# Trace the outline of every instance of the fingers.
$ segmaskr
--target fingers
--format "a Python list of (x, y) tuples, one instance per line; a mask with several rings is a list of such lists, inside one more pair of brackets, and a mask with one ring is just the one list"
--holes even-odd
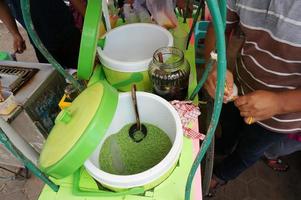
[(249, 125), (250, 125), (256, 122), (256, 120), (252, 111), (253, 110), (250, 105), (249, 105), (246, 97), (244, 96), (239, 96), (234, 102), (235, 106), (240, 110), (240, 115), (244, 118), (244, 122)]
[(226, 75), (225, 91), (225, 96), (231, 96), (233, 92), (233, 84), (234, 86), (233, 76), (231, 72), (227, 70)]
[[(25, 49), (26, 50), (26, 43), (25, 43), (25, 40), (22, 41), (22, 43), (21, 43), (20, 48), (17, 50), (20, 51), (20, 53), (23, 53)], [(19, 52), (18, 53), (19, 53)]]
[(23, 39), (21, 35), (16, 35), (14, 38), (14, 51), (18, 53), (23, 53), (26, 48), (26, 44), (24, 39)]
[(19, 53), (23, 53), (26, 48), (26, 45), (24, 40), (23, 40), (19, 42), (17, 48), (16, 52)]
[(234, 102), (234, 105), (235, 103), (236, 107), (239, 107), (239, 109), (243, 106), (245, 105), (245, 107), (248, 103), (248, 97), (246, 96), (241, 96), (237, 98)]
[(243, 117), (246, 117), (253, 116), (251, 111), (240, 111), (240, 115)]

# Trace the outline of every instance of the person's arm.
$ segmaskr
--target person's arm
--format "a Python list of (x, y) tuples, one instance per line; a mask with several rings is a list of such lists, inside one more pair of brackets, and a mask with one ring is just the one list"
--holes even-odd
[(274, 92), (259, 90), (249, 93), (243, 96), (238, 97), (235, 101), (235, 105), (239, 108), (241, 116), (244, 118), (247, 123), (249, 117), (253, 117), (253, 122), (259, 121), (263, 120), (268, 119), (276, 115), (283, 114), (298, 112), (301, 112), (301, 89), (294, 90), (289, 90), (281, 92)]
[[(215, 38), (214, 29), (212, 23), (210, 23), (208, 27), (206, 36), (205, 40), (205, 44), (204, 55), (206, 61), (208, 61), (209, 60), (211, 51), (215, 49), (215, 42), (216, 42)], [(204, 87), (212, 98), (214, 98), (216, 87), (217, 74), (216, 63), (215, 63), (209, 75), (208, 76), (206, 83), (205, 81)], [(226, 87), (227, 85), (225, 92), (224, 100), (228, 99), (229, 95), (231, 97), (234, 80), (233, 82), (233, 76), (231, 71), (227, 70), (226, 73)], [(230, 36), (233, 30), (234, 30), (234, 26), (227, 26), (225, 33), (226, 46), (229, 46), (227, 45), (230, 39)]]
[(297, 90), (281, 92), (278, 93), (278, 97), (280, 102), (280, 106), (279, 104), (280, 109), (279, 114), (283, 114), (297, 112), (301, 112), (301, 89), (297, 89)]
[(83, 0), (70, 0), (70, 1), (72, 5), (81, 15), (83, 17), (85, 16), (86, 8), (86, 6)]
[(24, 40), (19, 31), (15, 21), (7, 5), (4, 0), (0, 0), (0, 18), (6, 26), (11, 34), (12, 34), (14, 41), (13, 47), (15, 52), (22, 53), (26, 48), (25, 40)]

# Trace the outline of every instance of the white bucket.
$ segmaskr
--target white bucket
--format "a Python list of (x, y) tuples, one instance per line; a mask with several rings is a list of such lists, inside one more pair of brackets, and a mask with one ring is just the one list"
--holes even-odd
[(152, 168), (140, 173), (132, 175), (118, 175), (110, 174), (99, 169), (99, 155), (101, 147), (106, 138), (120, 130), (124, 125), (135, 122), (135, 116), (130, 93), (123, 93), (119, 94), (119, 100), (114, 118), (105, 136), (105, 137), (90, 157), (84, 164), (85, 168), (92, 177), (104, 185), (114, 190), (127, 189), (135, 187), (143, 187), (148, 190), (150, 186), (154, 186), (162, 182), (171, 171), (178, 161), (182, 149), (183, 135), (180, 118), (175, 109), (164, 99), (154, 94), (143, 92), (137, 92), (138, 106), (141, 122), (150, 123), (162, 129), (169, 137), (173, 145), (169, 152), (163, 160)]
[(118, 27), (106, 33), (104, 37), (106, 38), (105, 45), (103, 51), (99, 46), (97, 49), (100, 60), (104, 66), (110, 68), (108, 69), (115, 70), (121, 72), (133, 72), (146, 71), (154, 53), (158, 48), (162, 47), (173, 46), (173, 37), (169, 31), (162, 27), (154, 24), (144, 23), (136, 23), (134, 24), (130, 24)]

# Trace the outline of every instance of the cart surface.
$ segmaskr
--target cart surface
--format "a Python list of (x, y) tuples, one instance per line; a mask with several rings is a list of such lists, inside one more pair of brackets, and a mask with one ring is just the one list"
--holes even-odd
[[(156, 187), (149, 191), (147, 191), (142, 195), (132, 195), (110, 196), (106, 196), (87, 194), (82, 193), (81, 195), (74, 195), (78, 192), (78, 181), (75, 181), (75, 177), (76, 173), (63, 179), (58, 180), (54, 179), (53, 181), (61, 187), (58, 192), (52, 191), (46, 184), (44, 187), (40, 195), (39, 200), (92, 200), (96, 199), (111, 200), (183, 200), (185, 195), (185, 188), (187, 177), (195, 157), (199, 150), (199, 140), (192, 140), (185, 137), (184, 136), (182, 152), (178, 164), (170, 176), (166, 180)], [(193, 35), (188, 49), (185, 53), (185, 58), (190, 62), (191, 72), (189, 81), (189, 89), (188, 93), (191, 94), (197, 83), (197, 78), (195, 60), (194, 38)], [(193, 189), (191, 199), (198, 200), (202, 200), (201, 183), (201, 177), (200, 170), (198, 170), (194, 178)], [(192, 20), (189, 20), (189, 24), (180, 24), (180, 26), (188, 30)], [(195, 121), (193, 129), (197, 131), (199, 130), (198, 125), (198, 121)], [(198, 103), (197, 96), (193, 103)], [(85, 180), (81, 180), (83, 185)]]

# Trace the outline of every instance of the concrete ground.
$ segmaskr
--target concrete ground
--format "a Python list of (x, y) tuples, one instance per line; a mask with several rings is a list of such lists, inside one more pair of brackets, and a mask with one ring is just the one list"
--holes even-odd
[[(26, 180), (27, 179), (16, 178), (18, 179), (12, 180), (15, 174), (2, 169), (2, 167), (6, 168), (14, 172), (16, 172), (20, 169), (18, 168), (4, 165), (0, 164), (0, 200), (37, 200), (40, 193), (44, 184), (40, 180), (33, 176)], [(0, 51), (13, 52), (13, 39), (11, 35), (1, 22), (0, 24)], [(23, 54), (17, 54), (17, 60), (21, 61), (30, 62), (37, 62), (37, 60), (33, 48), (30, 43), (27, 36), (26, 32), (22, 29), (20, 29), (22, 35), (26, 41), (27, 49)]]
[[(2, 22), (0, 22), (0, 51), (6, 51), (12, 53), (13, 53), (13, 38), (6, 28)], [(22, 27), (19, 27), (21, 33), (23, 37), (26, 41), (27, 50), (22, 54), (17, 54), (16, 56), (18, 61), (34, 62), (38, 62), (36, 57), (32, 46), (30, 42), (29, 41), (27, 34), (23, 29)]]
[[(290, 165), (289, 171), (285, 173), (279, 173), (275, 172), (269, 168), (261, 161), (259, 161), (253, 166), (242, 174), (235, 180), (229, 183), (218, 191), (217, 196), (211, 199), (216, 200), (264, 200), (268, 199), (279, 200), (296, 200), (301, 199), (300, 190), (301, 192), (301, 153), (299, 152), (284, 158)], [(4, 179), (2, 178), (14, 175), (0, 168), (0, 200), (37, 200), (43, 186), (43, 183), (33, 176), (26, 180), (14, 180)], [(0, 22), (0, 51), (7, 51), (12, 52), (12, 38), (8, 32)], [(22, 55), (17, 55), (17, 59), (20, 61), (35, 62), (37, 61), (34, 53), (26, 34), (23, 29), (22, 34), (26, 39), (27, 49)], [(0, 167), (6, 167), (15, 172), (19, 170), (13, 167), (0, 165)]]
[(263, 161), (259, 161), (253, 166), (240, 175), (238, 178), (222, 187), (217, 191), (216, 196), (212, 200), (301, 200), (301, 152), (298, 152), (284, 158), (284, 161), (289, 163), (290, 167), (287, 172), (276, 172), (269, 168)]

